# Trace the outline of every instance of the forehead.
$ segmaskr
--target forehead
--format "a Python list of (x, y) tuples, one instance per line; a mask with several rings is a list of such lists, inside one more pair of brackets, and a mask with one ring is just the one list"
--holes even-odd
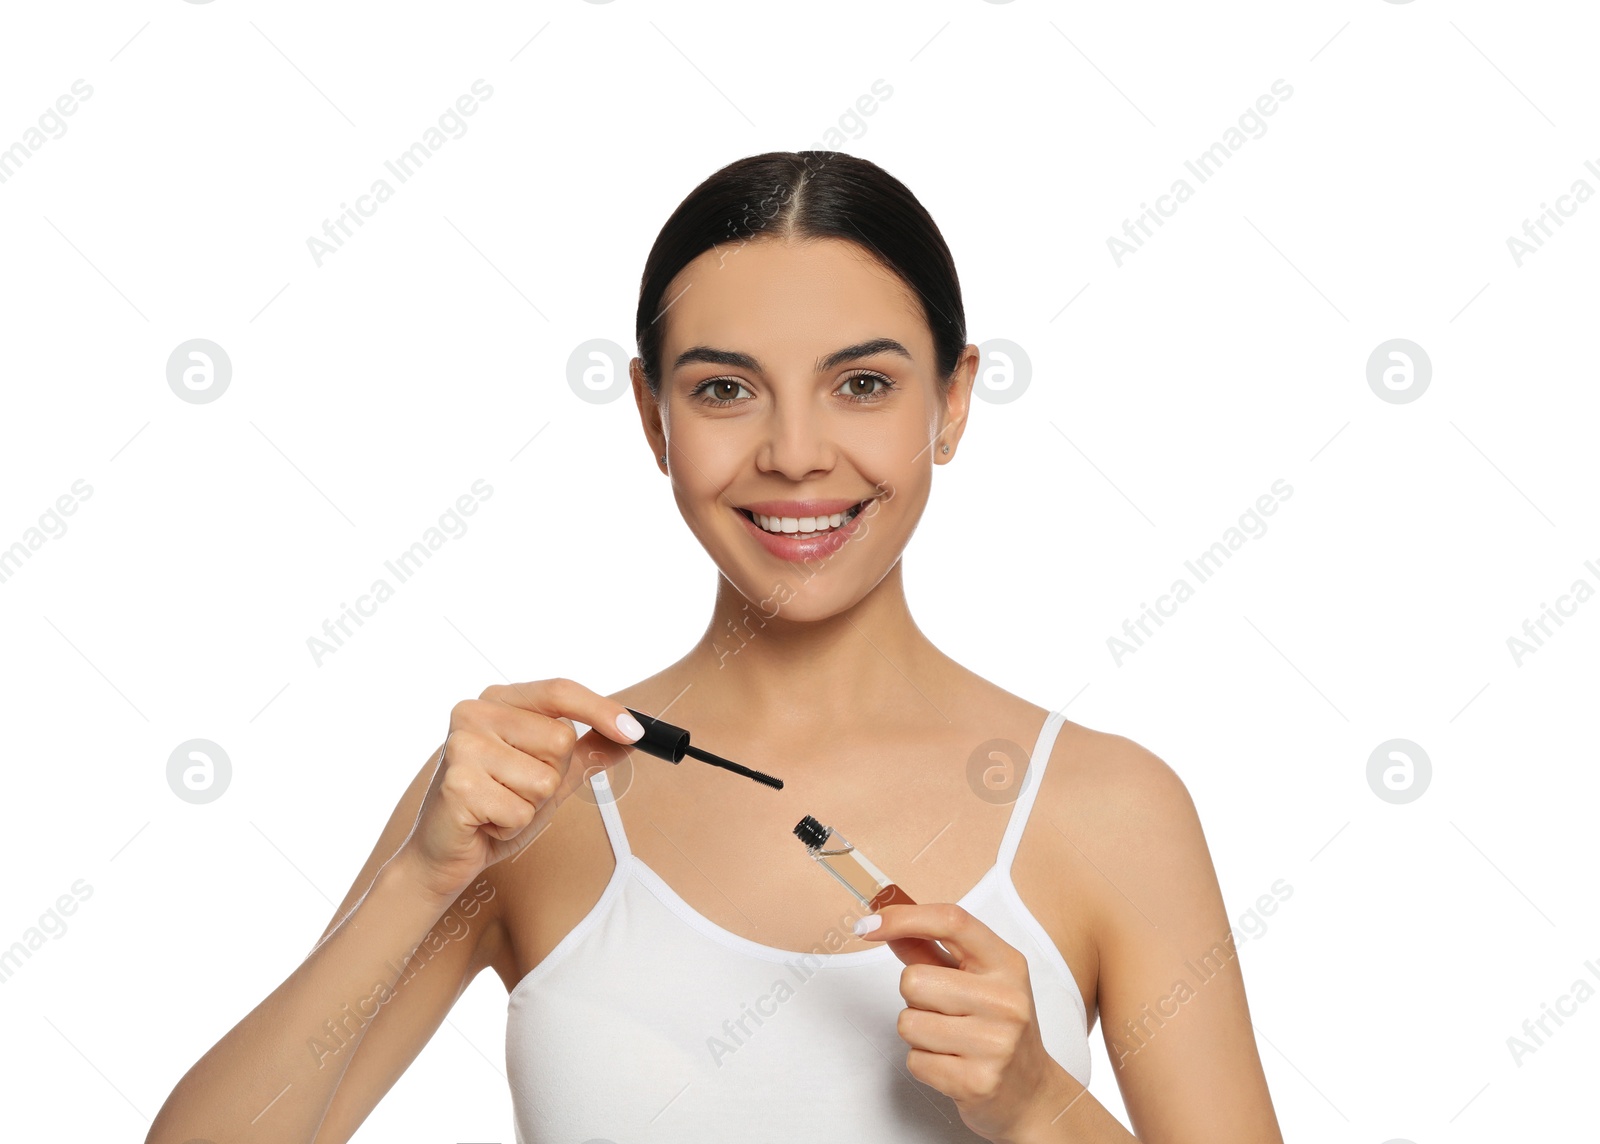
[(669, 366), (675, 354), (687, 346), (706, 345), (731, 349), (765, 348), (769, 353), (782, 353), (787, 348), (804, 357), (873, 337), (892, 337), (904, 344), (919, 361), (931, 357), (932, 339), (915, 293), (895, 274), (854, 243), (832, 238), (801, 240), (765, 237), (754, 242), (725, 244), (700, 254), (674, 279), (664, 297), (663, 362)]

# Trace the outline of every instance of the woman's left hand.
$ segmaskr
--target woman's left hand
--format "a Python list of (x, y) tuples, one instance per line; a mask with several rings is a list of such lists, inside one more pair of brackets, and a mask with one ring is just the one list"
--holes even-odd
[(1082, 1087), (1045, 1051), (1037, 1021), (1027, 959), (959, 904), (886, 905), (878, 914), (882, 924), (861, 936), (869, 940), (886, 940), (904, 963), (899, 989), (909, 1008), (900, 1013), (896, 1032), (910, 1047), (906, 1063), (911, 1075), (955, 1100), (965, 1125), (992, 1142), (1020, 1141), (1052, 1121)]

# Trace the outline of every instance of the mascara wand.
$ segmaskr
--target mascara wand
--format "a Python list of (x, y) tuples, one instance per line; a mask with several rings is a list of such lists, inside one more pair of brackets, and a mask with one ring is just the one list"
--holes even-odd
[(783, 789), (783, 781), (690, 745), (690, 735), (687, 730), (633, 709), (626, 709), (645, 727), (645, 734), (630, 746), (677, 765), (686, 755), (711, 765), (739, 774), (776, 789)]

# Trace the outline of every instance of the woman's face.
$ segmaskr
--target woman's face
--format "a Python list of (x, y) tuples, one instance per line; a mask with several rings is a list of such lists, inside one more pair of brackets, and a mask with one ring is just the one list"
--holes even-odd
[(709, 250), (685, 267), (665, 292), (659, 398), (652, 398), (635, 358), (632, 364), (635, 395), (656, 455), (666, 453), (675, 499), (689, 527), (726, 577), (763, 616), (815, 621), (859, 602), (893, 567), (925, 508), (933, 465), (953, 457), (964, 423), (977, 357), (975, 346), (967, 346), (947, 391), (939, 386), (932, 336), (915, 295), (898, 278), (853, 244), (832, 238), (799, 242), (765, 237)]

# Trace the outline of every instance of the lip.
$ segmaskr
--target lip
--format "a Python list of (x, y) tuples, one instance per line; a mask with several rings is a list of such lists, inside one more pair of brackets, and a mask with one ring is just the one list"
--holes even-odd
[[(731, 509), (743, 525), (768, 552), (784, 561), (798, 561), (829, 556), (835, 553), (857, 533), (860, 522), (871, 507), (875, 497), (858, 500), (767, 501)], [(840, 527), (810, 540), (799, 540), (792, 534), (775, 534), (763, 529), (739, 508), (766, 515), (794, 516), (829, 515), (852, 507), (862, 503), (862, 510)]]
[(761, 515), (785, 517), (828, 516), (838, 513), (871, 499), (870, 497), (851, 500), (842, 498), (795, 501), (784, 501), (774, 500), (748, 503), (736, 507)]

